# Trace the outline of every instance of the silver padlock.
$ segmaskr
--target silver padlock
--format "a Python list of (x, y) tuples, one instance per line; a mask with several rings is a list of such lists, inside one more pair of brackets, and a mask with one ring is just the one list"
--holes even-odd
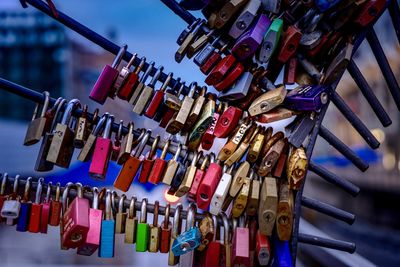
[(229, 32), (229, 35), (235, 39), (236, 39), (241, 35), (243, 34), (245, 30), (249, 27), (251, 23), (254, 19), (257, 14), (257, 12), (261, 5), (261, 1), (259, 0), (250, 0), (243, 9), (243, 10), (233, 24)]
[(21, 204), (17, 195), (20, 175), (16, 175), (14, 182), (13, 189), (13, 193), (9, 196), (7, 200), (4, 201), (0, 214), (3, 218), (6, 218), (6, 224), (9, 225), (14, 225), (14, 220), (18, 218), (20, 212)]
[(238, 100), (244, 98), (247, 94), (251, 85), (252, 79), (253, 81), (253, 75), (249, 72), (244, 72), (232, 87), (226, 91), (220, 92), (218, 96), (219, 100), (226, 101), (231, 101)]

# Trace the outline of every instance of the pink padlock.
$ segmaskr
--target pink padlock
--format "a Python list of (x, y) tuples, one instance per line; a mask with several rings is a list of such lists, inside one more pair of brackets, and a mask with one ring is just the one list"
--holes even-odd
[(233, 245), (232, 262), (233, 266), (249, 266), (250, 262), (250, 233), (249, 228), (245, 228), (245, 219), (242, 215), (239, 220), (239, 224), (234, 231), (234, 233), (232, 241)]
[(89, 176), (95, 179), (104, 180), (108, 167), (112, 151), (111, 129), (114, 119), (113, 115), (109, 115), (106, 113), (108, 116), (105, 128), (103, 132), (103, 136), (96, 139), (95, 146), (89, 170)]
[[(90, 227), (89, 220), (89, 203), (88, 199), (83, 198), (82, 186), (80, 183), (76, 183), (75, 185), (77, 192), (77, 196), (67, 208), (68, 189), (64, 189), (63, 196), (63, 213), (62, 224), (63, 228), (62, 235), (62, 246), (66, 248), (76, 248), (84, 244)], [(67, 188), (71, 188), (74, 184), (67, 184)]]
[(113, 88), (114, 81), (115, 81), (119, 74), (118, 67), (127, 49), (127, 45), (125, 43), (120, 49), (118, 53), (111, 66), (107, 64), (104, 67), (102, 71), (90, 93), (89, 98), (95, 101), (100, 104), (104, 104), (108, 96), (114, 97), (115, 92), (112, 92)]
[(103, 215), (103, 210), (98, 209), (99, 199), (99, 191), (97, 187), (94, 187), (92, 191), (93, 191), (93, 198), (92, 207), (89, 211), (89, 230), (84, 244), (77, 249), (77, 254), (88, 256), (92, 255), (98, 248), (100, 244), (101, 224), (102, 219)]

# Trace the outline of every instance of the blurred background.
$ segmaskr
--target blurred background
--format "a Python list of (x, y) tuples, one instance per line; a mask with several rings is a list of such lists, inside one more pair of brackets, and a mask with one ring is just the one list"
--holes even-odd
[[(356, 214), (357, 218), (353, 226), (337, 221), (304, 208), (302, 213), (305, 220), (301, 222), (301, 232), (326, 234), (334, 238), (356, 242), (358, 252), (354, 255), (306, 245), (299, 245), (299, 266), (400, 266), (400, 208), (398, 204), (400, 185), (399, 115), (368, 45), (364, 44), (360, 48), (355, 59), (369, 83), (394, 122), (390, 127), (383, 129), (356, 85), (347, 73), (339, 85), (338, 92), (372, 131), (381, 143), (381, 147), (375, 151), (369, 149), (358, 134), (331, 104), (323, 124), (367, 161), (371, 167), (364, 173), (360, 172), (323, 140), (319, 140), (314, 151), (313, 160), (362, 188), (360, 195), (355, 198), (309, 173), (304, 195), (315, 198)], [(144, 127), (157, 131), (157, 126), (150, 121), (135, 118), (128, 103), (116, 99), (100, 106), (89, 100), (88, 95), (103, 66), (112, 62), (112, 55), (33, 8), (23, 9), (17, 0), (1, 0), (0, 5), (0, 77), (7, 79), (38, 91), (48, 90), (53, 97), (78, 98), (93, 111), (97, 106), (101, 112), (110, 111), (118, 120), (135, 121), (135, 128)], [(187, 25), (159, 1), (153, 0), (118, 1), (102, 0), (70, 1), (54, 1), (58, 9), (102, 35), (120, 45), (127, 42), (129, 51), (156, 61), (156, 66), (163, 65), (166, 72), (172, 71), (188, 83), (197, 81), (203, 84), (204, 77), (190, 60), (185, 59), (180, 65), (172, 58), (177, 48), (176, 38)], [(0, 228), (0, 258), (3, 266), (27, 266), (94, 265), (166, 266), (166, 255), (135, 252), (134, 247), (124, 244), (122, 236), (117, 236), (115, 258), (108, 260), (76, 255), (74, 251), (59, 251), (58, 229), (51, 229), (47, 235), (20, 233), (3, 225)], [(40, 144), (28, 148), (22, 145), (28, 121), (31, 119), (34, 103), (0, 90), (0, 173), (7, 172), (12, 175), (20, 174), (24, 177), (44, 175), (32, 172)], [(387, 15), (385, 13), (375, 27), (396, 76), (400, 74), (400, 51)], [(75, 160), (67, 171), (56, 167), (53, 172), (45, 173), (46, 181), (81, 181), (85, 184), (97, 184), (88, 178), (88, 165)], [(153, 187), (135, 182), (127, 196), (148, 197), (151, 203), (159, 199), (161, 203), (181, 201), (165, 199), (164, 186)], [(112, 185), (120, 166), (111, 164), (105, 182), (97, 185)], [(273, 126), (280, 128), (289, 122), (285, 121)], [(222, 140), (213, 147), (221, 147)]]

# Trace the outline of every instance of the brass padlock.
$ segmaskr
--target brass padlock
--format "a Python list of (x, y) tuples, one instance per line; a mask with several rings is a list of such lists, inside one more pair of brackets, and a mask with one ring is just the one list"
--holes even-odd
[(46, 124), (46, 113), (48, 108), (50, 96), (48, 91), (44, 91), (43, 94), (45, 98), (40, 117), (36, 117), (39, 110), (39, 103), (36, 104), (33, 115), (32, 120), (29, 124), (28, 127), (25, 137), (24, 144), (25, 146), (29, 146), (39, 142), (44, 134), (44, 132)]

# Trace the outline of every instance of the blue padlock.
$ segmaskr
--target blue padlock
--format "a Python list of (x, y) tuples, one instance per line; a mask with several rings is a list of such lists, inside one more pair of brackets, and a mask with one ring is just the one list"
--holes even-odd
[(186, 231), (179, 235), (174, 241), (171, 250), (175, 256), (180, 256), (188, 253), (192, 251), (198, 247), (201, 243), (201, 234), (199, 228), (195, 227), (195, 223), (196, 205), (193, 203), (191, 203), (188, 209), (186, 223)]
[(320, 12), (324, 12), (329, 9), (333, 7), (341, 1), (342, 0), (315, 0), (315, 5), (316, 5)]
[(115, 237), (115, 222), (113, 216), (112, 208), (111, 203), (111, 191), (107, 190), (106, 194), (106, 198), (105, 217), (101, 224), (101, 232), (100, 241), (99, 252), (98, 256), (102, 258), (110, 258), (114, 257)]
[(273, 245), (274, 254), (273, 252), (274, 258), (271, 267), (291, 267), (293, 266), (289, 246), (289, 242), (287, 241), (280, 241), (276, 234), (275, 236), (274, 234), (273, 240), (274, 246)]
[(24, 195), (21, 201), (21, 204), (20, 211), (16, 227), (16, 230), (20, 232), (26, 232), (28, 229), (29, 221), (31, 210), (31, 203), (29, 197), (31, 183), (32, 177), (29, 177), (26, 182), (25, 186)]

